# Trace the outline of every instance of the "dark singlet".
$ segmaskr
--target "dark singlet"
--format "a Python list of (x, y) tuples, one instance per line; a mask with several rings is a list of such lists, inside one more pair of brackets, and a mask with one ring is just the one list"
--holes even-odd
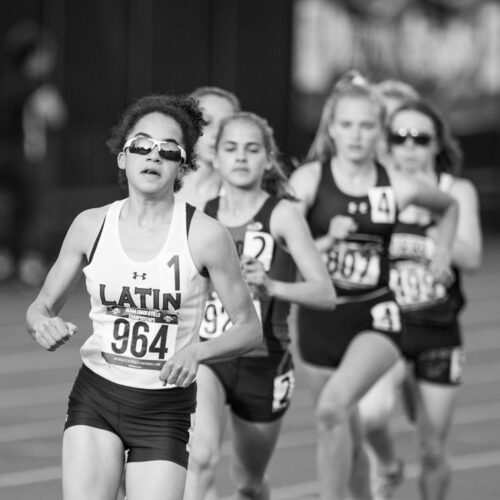
[(337, 240), (331, 248), (322, 254), (339, 296), (353, 296), (362, 295), (387, 286), (389, 282), (389, 260), (388, 251), (390, 240), (397, 219), (397, 208), (394, 193), (387, 173), (381, 165), (376, 165), (377, 178), (375, 186), (369, 189), (366, 196), (351, 196), (341, 191), (335, 182), (329, 160), (321, 164), (321, 175), (315, 201), (308, 212), (307, 218), (313, 237), (318, 238), (328, 232), (330, 221), (334, 216), (343, 215), (352, 217), (358, 226), (357, 232), (351, 234), (344, 240)]
[(390, 286), (394, 293), (403, 313), (403, 319), (407, 325), (424, 326), (443, 326), (453, 324), (465, 302), (461, 287), (460, 273), (457, 268), (453, 268), (453, 281), (448, 287), (436, 282), (428, 269), (434, 246), (433, 240), (425, 234), (431, 223), (409, 223), (398, 221), (390, 246), (391, 269), (390, 274)]
[[(288, 282), (293, 282), (295, 279), (296, 267), (290, 255), (275, 242), (271, 234), (270, 221), (273, 210), (281, 200), (275, 197), (269, 196), (251, 220), (240, 226), (227, 228), (233, 238), (239, 256), (245, 254), (256, 258), (262, 262), (270, 279)], [(263, 323), (264, 337), (263, 344), (248, 355), (253, 357), (282, 352), (286, 349), (290, 341), (288, 331), (287, 319), (290, 307), (289, 302), (269, 297), (254, 297), (254, 303)], [(203, 328), (214, 336), (229, 327), (230, 323), (220, 325), (220, 320), (217, 316), (219, 312), (214, 304), (212, 308), (209, 300), (205, 314), (205, 318), (200, 331), (200, 336), (204, 337)], [(221, 198), (215, 198), (207, 203), (204, 212), (216, 219)], [(215, 326), (214, 322), (218, 322), (220, 326)], [(209, 334), (204, 338), (210, 338)]]

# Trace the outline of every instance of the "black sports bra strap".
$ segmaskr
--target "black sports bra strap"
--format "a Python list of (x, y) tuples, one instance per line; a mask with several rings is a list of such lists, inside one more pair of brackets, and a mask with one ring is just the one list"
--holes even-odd
[(189, 233), (190, 226), (192, 219), (192, 218), (195, 212), (196, 208), (188, 203), (186, 203), (186, 231), (188, 235)]
[(89, 255), (87, 259), (88, 263), (89, 264), (90, 264), (97, 248), (98, 243), (102, 234), (104, 226), (106, 219), (106, 215), (103, 220), (102, 224), (95, 240), (93, 246)]
[(217, 215), (219, 207), (220, 198), (218, 197), (207, 201), (203, 211), (205, 213), (213, 218), (217, 219)]
[[(186, 203), (186, 234), (189, 235), (189, 232), (192, 219), (194, 214), (196, 210), (196, 208), (188, 203)], [(209, 276), (208, 269), (204, 268), (200, 271), (200, 275), (206, 278), (210, 277)]]

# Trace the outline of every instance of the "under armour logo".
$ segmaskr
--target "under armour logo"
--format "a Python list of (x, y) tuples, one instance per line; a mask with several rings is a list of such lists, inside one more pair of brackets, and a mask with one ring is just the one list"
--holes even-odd
[(147, 275), (147, 273), (143, 273), (133, 272), (133, 276), (132, 274), (133, 279), (135, 279), (142, 278), (140, 279), (145, 280)]
[(358, 204), (355, 202), (349, 202), (348, 207), (348, 211), (350, 214), (354, 214), (358, 212), (362, 214), (366, 214), (368, 211), (368, 204), (365, 202), (361, 202)]

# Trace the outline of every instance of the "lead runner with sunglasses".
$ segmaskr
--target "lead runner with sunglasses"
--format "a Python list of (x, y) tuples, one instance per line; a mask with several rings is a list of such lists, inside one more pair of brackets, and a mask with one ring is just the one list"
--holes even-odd
[(411, 100), (398, 107), (390, 118), (388, 138), (394, 168), (424, 180), (433, 188), (437, 187), (455, 198), (459, 205), (458, 229), (453, 243), (452, 262), (453, 275), (446, 285), (435, 281), (429, 271), (429, 259), (437, 236), (437, 230), (427, 212), (411, 207), (401, 213), (390, 246), (391, 268), (391, 286), (402, 309), (402, 319), (405, 326), (402, 345), (404, 355), (409, 362), (414, 383), (414, 397), (420, 456), (420, 490), (422, 500), (441, 500), (445, 498), (451, 477), (451, 470), (446, 451), (446, 443), (458, 388), (462, 381), (463, 359), (464, 355), (459, 316), (465, 302), (461, 287), (460, 271), (473, 271), (479, 267), (482, 253), (482, 240), (477, 192), (471, 182), (457, 176), (461, 166), (461, 153), (458, 145), (451, 135), (447, 125), (436, 110), (423, 100)]
[[(195, 166), (195, 144), (201, 133), (203, 121), (201, 112), (193, 99), (159, 95), (143, 97), (126, 110), (107, 144), (117, 157), (119, 171), (128, 188), (128, 197), (103, 207), (86, 210), (76, 217), (67, 234), (58, 257), (37, 297), (27, 311), (27, 329), (42, 348), (52, 352), (71, 339), (77, 328), (58, 314), (83, 271), (90, 296), (92, 331), (81, 350), (83, 363), (70, 394), (63, 441), (63, 500), (116, 499), (126, 457), (126, 488), (128, 500), (181, 500), (184, 492), (189, 441), (196, 402), (196, 373), (200, 362), (210, 363), (242, 354), (258, 345), (262, 337), (262, 328), (240, 271), (238, 258), (230, 235), (220, 223), (174, 197), (183, 174)], [(198, 332), (210, 280), (234, 325), (211, 343), (198, 343)]]
[[(339, 298), (336, 310), (331, 313), (301, 306), (298, 312), (298, 333), (299, 347), (315, 400), (318, 435), (317, 464), (320, 481), (320, 498), (324, 500), (345, 500), (351, 486), (353, 498), (371, 498), (367, 459), (362, 445), (356, 403), (398, 359), (401, 330), (399, 309), (389, 286), (388, 249), (399, 211), (410, 204), (418, 204), (430, 209), (439, 221), (441, 238), (433, 269), (439, 277), (447, 275), (447, 266), (457, 218), (457, 205), (450, 196), (400, 174), (388, 172), (374, 161), (377, 145), (385, 123), (384, 105), (375, 90), (359, 75), (348, 74), (336, 86), (325, 104), (316, 136), (308, 156), (309, 162), (297, 169), (290, 179), (309, 223), (318, 248), (322, 252)], [(356, 482), (349, 483), (351, 477), (359, 478)]]

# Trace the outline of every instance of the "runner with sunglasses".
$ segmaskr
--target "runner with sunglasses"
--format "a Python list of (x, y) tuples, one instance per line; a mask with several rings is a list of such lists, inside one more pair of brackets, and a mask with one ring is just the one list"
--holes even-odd
[(207, 201), (218, 196), (221, 188), (221, 180), (219, 175), (213, 167), (213, 161), (215, 153), (215, 141), (221, 120), (232, 115), (240, 110), (240, 104), (238, 98), (232, 93), (218, 87), (199, 87), (190, 94), (198, 103), (202, 111), (205, 122), (202, 135), (198, 141), (197, 146), (198, 158), (196, 172), (192, 172), (183, 179), (183, 188), (177, 195), (178, 199), (185, 201), (198, 208), (202, 209)]
[[(387, 119), (391, 116), (395, 109), (401, 105), (405, 101), (418, 98), (418, 94), (417, 90), (408, 84), (402, 81), (393, 79), (388, 79), (375, 84), (376, 91), (378, 92), (384, 104)], [(392, 159), (389, 150), (386, 133), (381, 135), (377, 149), (377, 161), (389, 169)]]
[(319, 311), (303, 306), (298, 310), (298, 334), (299, 348), (315, 400), (318, 437), (317, 464), (320, 481), (320, 498), (324, 500), (345, 500), (350, 489), (354, 498), (371, 498), (367, 458), (363, 447), (356, 404), (368, 390), (398, 359), (400, 354), (401, 326), (399, 310), (393, 294), (388, 287), (389, 279), (388, 249), (399, 211), (410, 204), (418, 204), (431, 210), (439, 220), (441, 238), (433, 263), (433, 271), (439, 277), (446, 276), (450, 250), (457, 220), (457, 205), (451, 197), (421, 182), (416, 182), (398, 173), (390, 174), (373, 160), (380, 135), (385, 125), (384, 106), (375, 90), (359, 75), (348, 74), (336, 86), (325, 104), (319, 126), (308, 156), (309, 163), (298, 168), (291, 177), (291, 183), (306, 215), (318, 248), (322, 252), (339, 297), (336, 311)]
[(428, 268), (438, 231), (428, 212), (412, 206), (401, 212), (390, 247), (391, 265), (391, 286), (402, 309), (402, 319), (405, 327), (402, 345), (404, 355), (409, 362), (414, 380), (417, 425), (420, 457), (420, 474), (419, 483), (422, 500), (444, 500), (450, 483), (451, 471), (446, 450), (446, 443), (458, 389), (462, 381), (464, 355), (459, 316), (465, 302), (461, 287), (460, 271), (473, 271), (479, 267), (482, 253), (482, 239), (477, 191), (469, 180), (457, 177), (461, 166), (461, 152), (448, 127), (436, 110), (423, 100), (411, 100), (400, 106), (392, 116), (389, 125), (388, 140), (395, 168), (416, 178), (423, 179), (433, 188), (437, 187), (455, 198), (459, 205), (458, 227), (452, 251), (452, 274), (446, 284), (436, 281)]
[[(128, 187), (128, 197), (103, 207), (86, 210), (76, 217), (67, 234), (58, 257), (37, 297), (27, 310), (27, 327), (36, 342), (45, 350), (54, 351), (72, 338), (78, 328), (58, 314), (83, 271), (90, 297), (93, 331), (81, 349), (83, 363), (70, 394), (63, 441), (63, 495), (65, 500), (98, 499), (115, 500), (127, 455), (126, 488), (128, 500), (180, 500), (183, 496), (188, 455), (188, 444), (196, 402), (196, 375), (199, 362), (211, 362), (242, 354), (258, 345), (262, 339), (261, 325), (240, 271), (239, 262), (230, 235), (221, 224), (174, 197), (184, 173), (195, 168), (195, 144), (202, 131), (202, 115), (195, 101), (189, 98), (156, 95), (141, 98), (126, 110), (108, 142), (110, 149), (117, 157), (119, 170)], [(211, 343), (198, 343), (198, 333), (208, 289), (209, 278), (234, 326)]]
[[(241, 268), (263, 325), (264, 340), (258, 348), (243, 356), (226, 362), (200, 366), (198, 380), (200, 389), (195, 421), (204, 423), (195, 427), (185, 500), (216, 499), (215, 473), (227, 419), (227, 406), (232, 427), (231, 476), (236, 489), (236, 497), (259, 500), (270, 499), (266, 471), (277, 441), (283, 417), (289, 406), (294, 386), (294, 376), (287, 321), (291, 301), (319, 308), (334, 309), (335, 293), (324, 265), (312, 239), (306, 222), (288, 193), (286, 179), (282, 171), (272, 129), (264, 119), (252, 113), (238, 113), (222, 121), (217, 139), (214, 165), (224, 182), (225, 194), (207, 203), (205, 211), (228, 227), (241, 259)], [(200, 334), (210, 344), (228, 327), (228, 320), (215, 294), (208, 303)], [(295, 283), (295, 262), (304, 280)]]

